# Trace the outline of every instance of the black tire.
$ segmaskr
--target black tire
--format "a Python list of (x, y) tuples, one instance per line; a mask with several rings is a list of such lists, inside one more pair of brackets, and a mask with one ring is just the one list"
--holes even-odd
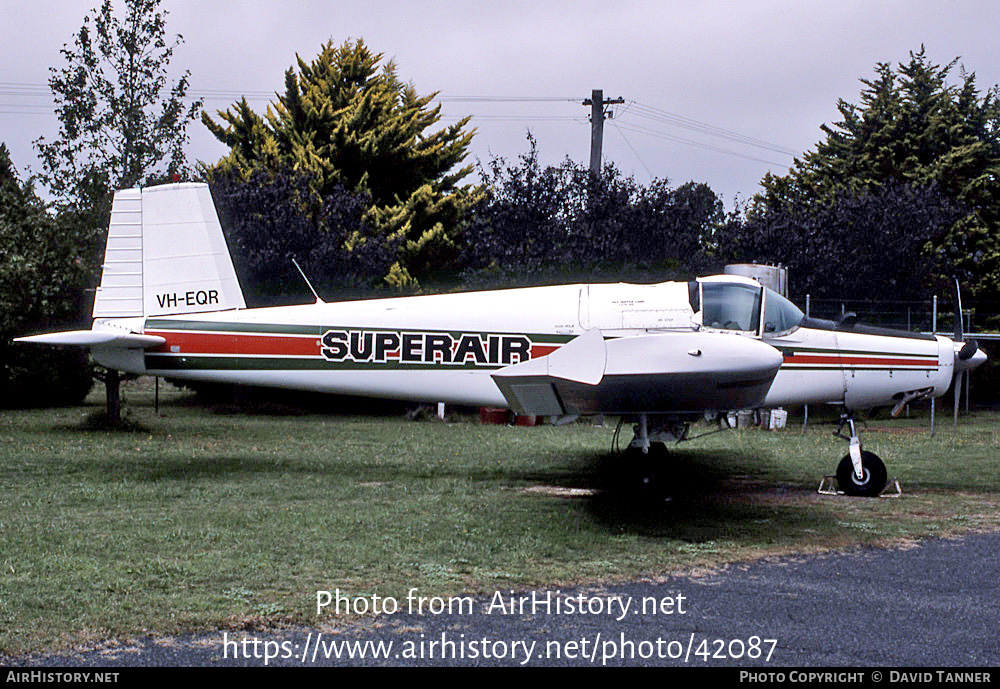
[(624, 458), (623, 474), (625, 479), (624, 486), (626, 492), (642, 500), (660, 500), (666, 495), (664, 476), (668, 452), (664, 443), (651, 441), (648, 453), (644, 454), (639, 447), (630, 446), (624, 453)]
[(856, 496), (875, 497), (881, 494), (887, 483), (887, 471), (883, 462), (876, 454), (866, 451), (862, 451), (862, 466), (864, 477), (859, 481), (855, 476), (853, 463), (849, 454), (844, 456), (838, 466), (836, 474), (838, 485), (841, 491), (848, 495)]

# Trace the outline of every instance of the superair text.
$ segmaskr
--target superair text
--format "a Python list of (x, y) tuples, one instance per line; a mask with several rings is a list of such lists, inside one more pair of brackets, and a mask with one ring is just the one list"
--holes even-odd
[(415, 332), (356, 330), (328, 330), (322, 335), (321, 355), (329, 361), (336, 362), (426, 364), (445, 364), (487, 366), (508, 365), (528, 360), (531, 356), (532, 341), (524, 335), (432, 332)]

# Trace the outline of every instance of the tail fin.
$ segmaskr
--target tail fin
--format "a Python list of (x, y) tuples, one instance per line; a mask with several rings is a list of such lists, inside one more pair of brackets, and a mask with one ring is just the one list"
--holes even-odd
[(183, 183), (117, 191), (114, 198), (101, 284), (97, 291), (93, 314), (94, 318), (111, 318), (191, 313), (239, 308), (245, 308), (245, 303), (207, 184)]

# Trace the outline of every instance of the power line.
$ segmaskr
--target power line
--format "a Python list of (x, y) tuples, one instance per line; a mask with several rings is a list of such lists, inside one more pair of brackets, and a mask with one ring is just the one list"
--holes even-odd
[[(802, 157), (802, 152), (749, 136), (700, 121), (637, 102), (633, 102), (634, 107), (630, 110), (635, 116), (675, 126), (771, 151), (795, 157)], [(624, 116), (624, 111), (619, 117)]]
[(439, 95), (433, 99), (442, 102), (494, 102), (498, 103), (515, 102), (571, 102), (575, 103), (580, 99), (568, 97), (543, 97), (521, 96), (443, 96)]
[[(577, 102), (578, 98), (568, 97), (545, 97), (516, 95), (510, 96), (438, 95), (432, 101), (444, 103), (532, 103)], [(276, 101), (279, 95), (273, 92), (254, 90), (192, 89), (188, 91), (189, 98), (209, 101), (246, 99), (250, 101)], [(472, 115), (476, 121), (487, 122), (503, 122), (582, 121), (580, 117), (574, 116), (507, 114), (509, 115)], [(51, 93), (48, 85), (16, 82), (0, 82), (0, 96), (19, 97), (50, 97)], [(56, 112), (53, 105), (9, 103), (0, 103), (0, 114), (20, 114), (41, 115)], [(442, 121), (457, 121), (463, 117), (443, 116)]]
[(781, 163), (740, 153), (732, 150), (693, 140), (675, 136), (660, 131), (647, 128), (632, 124), (619, 124), (618, 126), (627, 131), (644, 134), (657, 138), (684, 144), (746, 159), (786, 168), (790, 166), (786, 163)]
[[(514, 95), (506, 96), (458, 95), (439, 95), (431, 99), (438, 102), (502, 103), (525, 102), (578, 102), (578, 98), (569, 96), (561, 97)], [(210, 99), (245, 97), (249, 100), (276, 99), (278, 94), (272, 91), (220, 89), (189, 89), (188, 96)], [(47, 84), (16, 82), (0, 82), (0, 95), (27, 96), (50, 96), (50, 89)]]
[[(469, 116), (473, 122), (484, 121), (505, 121), (520, 122), (543, 121), (571, 121), (580, 123), (587, 121), (579, 117), (569, 116), (522, 115), (478, 115), (474, 114)], [(440, 121), (458, 121), (465, 118), (465, 116), (455, 116), (445, 115), (440, 117)]]
[(628, 147), (632, 152), (646, 171), (651, 179), (655, 177), (648, 166), (646, 165), (644, 161), (629, 141), (619, 126), (612, 120), (612, 125), (623, 139)]
[[(796, 150), (633, 100), (622, 101), (625, 106), (617, 114), (616, 129), (642, 164), (647, 167), (623, 133), (627, 131), (773, 165), (789, 167), (784, 164), (703, 142), (675, 135), (661, 128), (637, 123), (633, 118), (687, 130), (783, 155), (802, 157), (802, 153)], [(11, 99), (52, 97), (48, 84), (17, 82), (0, 82), (0, 97), (5, 98), (0, 104), (0, 115), (35, 116), (55, 113), (55, 106), (50, 104), (7, 102)], [(471, 103), (494, 104), (517, 103), (578, 103), (580, 99), (568, 96), (492, 95), (438, 95), (432, 100), (441, 103)], [(279, 97), (275, 92), (255, 90), (209, 89), (193, 89), (188, 92), (189, 99), (202, 99), (206, 101), (235, 100), (245, 98), (249, 101), (275, 101)], [(473, 120), (479, 122), (583, 122), (579, 116), (531, 114), (473, 114)], [(441, 119), (445, 121), (457, 121), (463, 117), (445, 115)], [(627, 122), (620, 121), (627, 116)]]
[[(211, 100), (230, 100), (245, 97), (249, 100), (271, 100), (276, 98), (276, 93), (268, 91), (249, 91), (209, 89), (189, 89), (187, 94), (189, 98)], [(0, 96), (25, 97), (51, 97), (51, 92), (49, 86), (45, 84), (37, 84), (14, 82), (0, 82)]]

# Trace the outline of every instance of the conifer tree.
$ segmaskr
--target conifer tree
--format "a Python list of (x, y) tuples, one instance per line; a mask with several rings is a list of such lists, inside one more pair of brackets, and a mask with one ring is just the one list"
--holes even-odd
[[(947, 284), (951, 275), (958, 275), (970, 292), (993, 296), (1000, 294), (1000, 92), (996, 86), (981, 95), (974, 74), (960, 70), (960, 83), (957, 87), (949, 82), (958, 60), (942, 66), (931, 63), (923, 47), (895, 70), (889, 63), (877, 64), (875, 78), (864, 81), (859, 105), (840, 100), (837, 107), (843, 119), (832, 126), (822, 126), (826, 137), (784, 176), (767, 175), (761, 183), (765, 191), (751, 202), (749, 217), (757, 223), (769, 213), (784, 216), (790, 209), (819, 208), (845, 199), (845, 194), (862, 196), (905, 185), (918, 188), (933, 188), (958, 205), (962, 212), (958, 219), (926, 240), (916, 231), (913, 240), (922, 242), (925, 254), (932, 258), (929, 280)], [(844, 246), (840, 256), (849, 256), (851, 247)]]
[(569, 281), (620, 280), (652, 282), (675, 278), (687, 279), (708, 269), (707, 249), (719, 224), (724, 220), (722, 203), (708, 185), (689, 182), (673, 189), (666, 179), (655, 179), (645, 186), (608, 163), (598, 175), (568, 158), (558, 165), (541, 166), (535, 139), (528, 134), (529, 149), (515, 164), (496, 156), (480, 173), (487, 187), (485, 200), (479, 205), (465, 235), (463, 262), (467, 268), (465, 280), (483, 287), (535, 285)]
[(249, 181), (255, 171), (265, 170), (275, 175), (294, 172), (307, 178), (312, 198), (298, 200), (304, 206), (321, 207), (324, 199), (343, 190), (367, 195), (370, 205), (364, 224), (371, 229), (371, 237), (356, 233), (344, 242), (345, 252), (370, 241), (393, 247), (396, 258), (383, 280), (396, 288), (411, 288), (442, 270), (453, 268), (458, 254), (454, 244), (463, 219), (479, 197), (479, 191), (458, 183), (472, 171), (472, 165), (461, 166), (474, 132), (465, 130), (469, 117), (436, 131), (428, 131), (440, 120), (440, 107), (429, 107), (435, 95), (419, 96), (413, 86), (400, 80), (395, 64), (370, 51), (361, 39), (338, 47), (329, 41), (311, 63), (298, 57), (297, 70), (288, 69), (285, 76), (285, 90), (262, 117), (253, 111), (244, 99), (219, 114), (221, 125), (204, 113), (201, 119), (215, 136), (231, 148), (228, 155), (206, 170), (210, 181), (225, 176)]

